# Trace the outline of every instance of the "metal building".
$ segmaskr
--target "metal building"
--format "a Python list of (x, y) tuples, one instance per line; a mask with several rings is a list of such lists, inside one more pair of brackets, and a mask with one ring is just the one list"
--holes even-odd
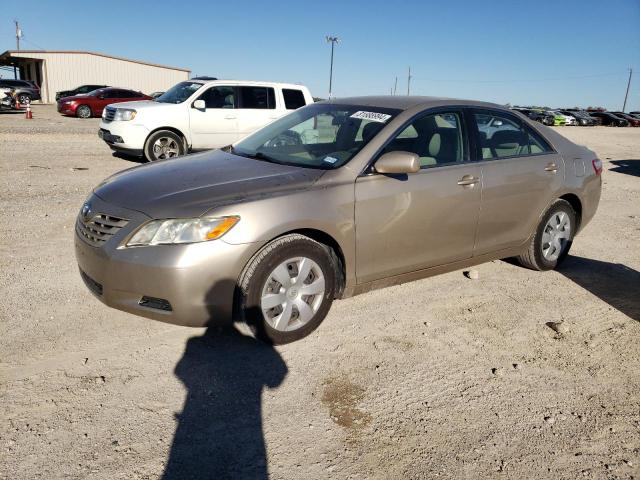
[(86, 51), (9, 50), (0, 55), (0, 66), (16, 67), (21, 79), (35, 81), (41, 88), (42, 102), (54, 104), (56, 91), (69, 90), (84, 84), (100, 84), (136, 90), (147, 94), (157, 91), (165, 91), (173, 85), (189, 78), (190, 70), (134, 60)]

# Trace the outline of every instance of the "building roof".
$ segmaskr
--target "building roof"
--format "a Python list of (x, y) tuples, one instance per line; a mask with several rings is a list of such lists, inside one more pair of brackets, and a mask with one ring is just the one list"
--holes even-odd
[(0, 66), (12, 58), (29, 58), (28, 54), (82, 54), (98, 56), (123, 61), (167, 69), (183, 71), (191, 73), (190, 69), (181, 68), (130, 59), (124, 57), (114, 56), (96, 52), (86, 51), (64, 50), (8, 50), (0, 54)]
[(503, 105), (472, 100), (465, 100), (442, 97), (422, 96), (385, 95), (381, 96), (366, 96), (335, 98), (324, 102), (329, 103), (369, 106), (374, 107), (391, 108), (403, 110), (418, 106), (422, 106), (427, 107), (433, 105), (467, 105), (504, 108)]

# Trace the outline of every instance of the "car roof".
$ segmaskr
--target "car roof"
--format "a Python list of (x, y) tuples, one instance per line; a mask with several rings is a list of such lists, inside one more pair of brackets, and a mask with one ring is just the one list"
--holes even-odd
[(253, 86), (279, 87), (284, 88), (292, 88), (297, 89), (306, 88), (306, 86), (300, 84), (286, 83), (273, 82), (265, 81), (248, 81), (242, 80), (224, 79), (220, 79), (211, 81), (192, 79), (188, 80), (189, 81), (193, 81), (193, 83), (200, 83), (204, 85), (216, 85)]
[(422, 96), (408, 96), (387, 95), (383, 96), (365, 96), (336, 98), (318, 103), (328, 103), (354, 105), (385, 108), (390, 108), (402, 110), (407, 110), (416, 107), (428, 108), (434, 106), (457, 106), (461, 105), (504, 109), (508, 110), (506, 106), (493, 103), (470, 100), (458, 99), (442, 97)]

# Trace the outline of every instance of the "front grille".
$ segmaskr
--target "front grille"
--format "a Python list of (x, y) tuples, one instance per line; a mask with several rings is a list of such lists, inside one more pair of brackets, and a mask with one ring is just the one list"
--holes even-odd
[(103, 286), (99, 283), (94, 280), (81, 270), (80, 271), (81, 276), (86, 286), (95, 294), (102, 297), (103, 290)]
[(97, 214), (86, 220), (79, 214), (76, 224), (76, 230), (79, 235), (92, 246), (101, 246), (127, 224), (129, 220), (103, 214)]
[(112, 107), (106, 107), (104, 117), (103, 115), (103, 119), (107, 122), (113, 121), (114, 117), (115, 117), (116, 109)]

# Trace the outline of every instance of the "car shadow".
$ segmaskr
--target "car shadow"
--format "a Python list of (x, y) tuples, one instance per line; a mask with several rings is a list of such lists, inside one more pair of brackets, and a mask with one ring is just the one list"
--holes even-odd
[[(174, 372), (184, 385), (187, 391), (183, 411), (176, 416), (178, 422), (163, 476), (163, 480), (191, 479), (268, 479), (268, 469), (264, 436), (262, 426), (262, 393), (265, 388), (275, 388), (283, 382), (288, 372), (286, 364), (274, 347), (242, 333), (232, 324), (222, 327), (208, 327), (203, 335), (189, 338), (184, 353)], [(221, 290), (213, 287), (207, 297)]]
[(148, 163), (146, 159), (144, 157), (140, 157), (126, 154), (121, 152), (112, 152), (112, 156), (121, 159), (135, 163), (144, 164), (144, 163)]
[(609, 171), (619, 173), (640, 177), (640, 159), (631, 159), (627, 160), (613, 160), (609, 162), (617, 166), (609, 169)]
[(576, 256), (568, 256), (562, 264), (557, 268), (558, 272), (593, 294), (619, 311), (636, 321), (640, 321), (640, 272), (623, 264), (613, 263)]

